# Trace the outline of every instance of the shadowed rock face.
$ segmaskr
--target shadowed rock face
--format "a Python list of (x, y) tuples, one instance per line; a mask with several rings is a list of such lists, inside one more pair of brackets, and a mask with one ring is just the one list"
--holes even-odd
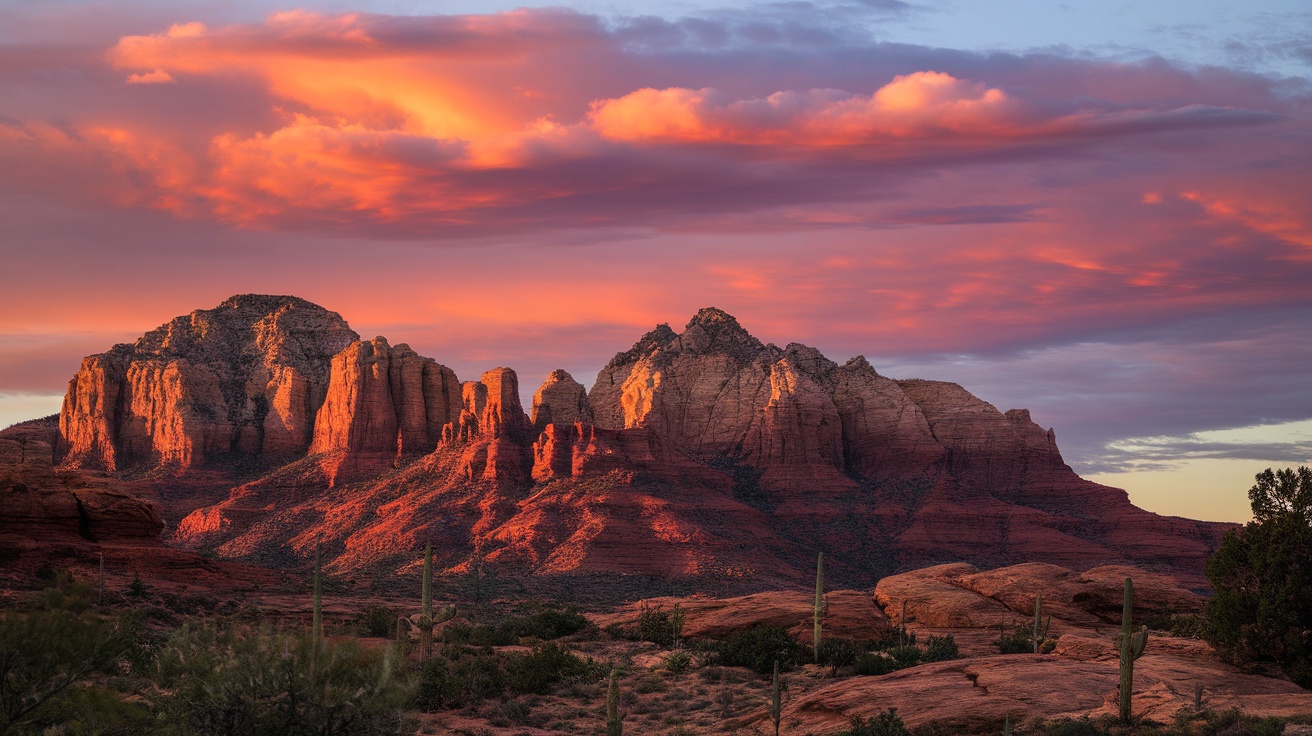
[(131, 344), (124, 344), (85, 359), (70, 384), (60, 416), (59, 456), (82, 466), (114, 470), (136, 464), (165, 464), (185, 468), (201, 465), (207, 457), (228, 454), (293, 458), (305, 452), (312, 438), (315, 414), (325, 399), (331, 358), (358, 337), (337, 314), (299, 298), (285, 296), (237, 295), (215, 308), (175, 318)]
[[(1205, 585), (1201, 566), (1227, 526), (1160, 517), (1132, 506), (1124, 492), (1082, 480), (1063, 462), (1053, 432), (1036, 425), (1025, 410), (1000, 411), (953, 383), (883, 377), (861, 356), (839, 365), (808, 346), (763, 344), (720, 309), (701, 309), (681, 333), (661, 324), (609, 362), (589, 392), (564, 371), (553, 371), (534, 395), (531, 418), (522, 410), (516, 372), (500, 367), (462, 384), (451, 370), (383, 338), (361, 341), (332, 313), (291, 297), (236, 297), (218, 308), (175, 320), (138, 341), (84, 361), (61, 414), (62, 452), (72, 464), (113, 469), (142, 459), (190, 468), (222, 453), (285, 454), (292, 463), (234, 489), (222, 503), (196, 502), (182, 511), (176, 539), (247, 559), (273, 559), (323, 538), (342, 569), (403, 563), (412, 549), (432, 540), (449, 570), (466, 570), (473, 558), (544, 574), (605, 572), (714, 579), (742, 589), (809, 579), (816, 551), (831, 552), (833, 580), (862, 585), (894, 571), (958, 559), (983, 568), (1034, 560), (1083, 569), (1111, 562), (1156, 566), (1197, 587)], [(346, 483), (349, 493), (323, 493)]]

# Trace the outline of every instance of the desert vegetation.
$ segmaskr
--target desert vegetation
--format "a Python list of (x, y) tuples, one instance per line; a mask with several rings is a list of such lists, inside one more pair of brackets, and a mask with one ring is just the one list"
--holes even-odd
[[(28, 592), (10, 594), (0, 618), (0, 734), (303, 734), (521, 733), (634, 734), (751, 733), (925, 736), (963, 732), (961, 726), (921, 719), (910, 728), (895, 703), (874, 703), (860, 715), (822, 730), (802, 725), (789, 706), (825, 688), (857, 686), (919, 667), (929, 670), (963, 657), (1026, 655), (1039, 662), (1059, 659), (1051, 609), (1061, 597), (1042, 590), (1032, 593), (1033, 617), (990, 639), (973, 638), (968, 654), (951, 632), (909, 628), (905, 598), (893, 621), (863, 638), (834, 627), (819, 561), (814, 602), (795, 627), (755, 624), (714, 636), (687, 635), (687, 612), (680, 604), (642, 603), (628, 622), (599, 626), (584, 611), (544, 600), (445, 600), (439, 607), (429, 564), (415, 601), (364, 602), (348, 614), (324, 606), (341, 588), (327, 584), (317, 562), (300, 611), (275, 611), (228, 599), (161, 590), (137, 577), (105, 588), (97, 563), (75, 576), (46, 566)], [(1214, 692), (1199, 683), (1179, 683), (1193, 692), (1193, 703), (1167, 719), (1145, 718), (1137, 709), (1135, 662), (1165, 639), (1206, 638), (1225, 660), (1253, 671), (1280, 671), (1306, 687), (1309, 659), (1300, 634), (1309, 627), (1303, 574), (1311, 547), (1306, 531), (1312, 496), (1312, 470), (1260, 474), (1252, 491), (1255, 520), (1227, 541), (1207, 567), (1218, 592), (1203, 612), (1137, 614), (1137, 587), (1125, 579), (1118, 637), (1108, 630), (1103, 646), (1118, 654), (1122, 694), (1113, 710), (1097, 717), (1040, 719), (981, 714), (966, 732), (1055, 736), (1158, 734), (1162, 736), (1282, 734), (1290, 723), (1312, 726), (1312, 719), (1258, 717), (1211, 705)]]

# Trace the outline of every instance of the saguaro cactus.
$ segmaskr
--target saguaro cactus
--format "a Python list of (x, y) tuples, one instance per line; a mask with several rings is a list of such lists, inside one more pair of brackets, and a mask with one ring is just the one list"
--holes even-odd
[(1146, 626), (1141, 627), (1137, 632), (1132, 629), (1132, 611), (1133, 595), (1132, 578), (1126, 577), (1124, 586), (1122, 633), (1120, 639), (1120, 674), (1119, 697), (1120, 721), (1125, 724), (1129, 724), (1131, 720), (1131, 709), (1133, 682), (1133, 662), (1143, 654), (1148, 637), (1148, 631)]
[(421, 616), (420, 621), (421, 659), (425, 661), (431, 656), (433, 619), (432, 602), (432, 567), (433, 557), (431, 543), (426, 543), (421, 594)]
[(610, 676), (607, 704), (607, 719), (606, 730), (607, 736), (622, 736), (622, 722), (619, 711), (619, 691), (618, 674), (617, 670), (612, 670)]
[(1033, 628), (1033, 652), (1037, 654), (1041, 653), (1043, 644), (1047, 639), (1051, 623), (1051, 615), (1045, 624), (1042, 619), (1042, 594), (1036, 594), (1035, 611), (1035, 616)]
[(774, 727), (774, 732), (775, 736), (779, 736), (780, 725), (782, 716), (781, 697), (781, 684), (778, 660), (775, 660), (774, 665), (770, 714)]
[(822, 632), (822, 617), (824, 602), (823, 593), (824, 589), (823, 568), (823, 551), (818, 556), (817, 562), (816, 583), (813, 617), (813, 658), (819, 664)]
[(322, 581), (321, 548), (320, 544), (316, 542), (315, 568), (313, 590), (312, 634), (315, 644), (321, 643), (323, 637), (322, 616)]

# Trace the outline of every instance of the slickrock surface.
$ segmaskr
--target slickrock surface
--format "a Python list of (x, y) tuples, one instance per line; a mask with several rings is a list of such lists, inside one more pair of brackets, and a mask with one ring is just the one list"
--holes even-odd
[[(853, 716), (870, 717), (892, 706), (910, 728), (934, 722), (939, 729), (954, 732), (994, 732), (1008, 715), (1014, 725), (1038, 717), (1047, 719), (1115, 716), (1118, 709), (1119, 653), (1114, 642), (1120, 630), (1122, 583), (1127, 576), (1135, 581), (1135, 618), (1199, 611), (1204, 600), (1167, 577), (1127, 566), (1106, 566), (1079, 573), (1050, 564), (1030, 563), (981, 572), (966, 564), (951, 563), (882, 579), (872, 595), (897, 624), (905, 601), (908, 628), (919, 635), (951, 633), (962, 646), (963, 659), (921, 665), (882, 676), (854, 677), (809, 691), (786, 705), (784, 720), (797, 733), (824, 733), (845, 729)], [(1135, 663), (1134, 716), (1169, 723), (1178, 712), (1192, 713), (1196, 685), (1203, 686), (1207, 709), (1219, 712), (1235, 707), (1254, 715), (1312, 715), (1312, 694), (1283, 679), (1255, 675), (1221, 663), (1208, 644), (1152, 630), (1144, 656)], [(1055, 651), (1046, 655), (1000, 655), (995, 644), (999, 627), (1032, 620), (1035, 592), (1042, 592), (1045, 611), (1053, 617), (1052, 632), (1057, 638)]]
[[(614, 613), (593, 615), (592, 620), (600, 626), (618, 625), (629, 626), (636, 624), (644, 606), (670, 612), (677, 603), (684, 614), (683, 635), (689, 638), (709, 637), (720, 638), (756, 626), (765, 625), (786, 627), (800, 641), (811, 642), (813, 634), (814, 594), (801, 591), (770, 591), (731, 598), (712, 598), (703, 596), (651, 598), (636, 602)], [(877, 640), (890, 628), (890, 620), (866, 591), (838, 590), (826, 592), (822, 636), (845, 637), (860, 641)]]
[(893, 620), (901, 622), (904, 601), (906, 621), (933, 628), (1009, 628), (1017, 622), (1032, 621), (1036, 593), (1042, 593), (1045, 616), (1051, 616), (1061, 625), (1090, 626), (1119, 625), (1123, 599), (1123, 580), (1131, 576), (1134, 581), (1136, 616), (1199, 612), (1206, 599), (1180, 586), (1172, 577), (1124, 566), (1103, 566), (1081, 573), (1046, 563), (1030, 563), (983, 571), (964, 563), (950, 563), (883, 578), (874, 589), (874, 599)]
[[(382, 338), (359, 342), (337, 315), (292, 297), (243, 296), (179, 319), (129, 345), (89, 358), (71, 386), (61, 420), (61, 455), (71, 467), (118, 468), (131, 459), (182, 467), (174, 487), (157, 494), (180, 522), (173, 539), (250, 560), (300, 564), (309, 540), (323, 538), (340, 569), (410, 565), (413, 550), (432, 540), (449, 569), (467, 569), (476, 556), (489, 564), (542, 574), (605, 573), (684, 577), (751, 590), (806, 581), (816, 552), (828, 552), (834, 583), (863, 586), (894, 572), (955, 560), (986, 568), (1037, 560), (1077, 570), (1108, 564), (1135, 564), (1175, 576), (1187, 588), (1205, 588), (1202, 565), (1228, 525), (1157, 516), (1132, 506), (1124, 492), (1080, 479), (1063, 461), (1052, 432), (1034, 423), (1026, 410), (1000, 411), (953, 383), (884, 378), (861, 356), (839, 365), (808, 346), (763, 344), (724, 311), (703, 308), (680, 333), (662, 324), (608, 363), (589, 392), (564, 371), (553, 371), (535, 394), (529, 417), (523, 411), (515, 371), (498, 367), (462, 384), (448, 368)], [(260, 477), (242, 476), (217, 504), (185, 489), (200, 482), (204, 458), (257, 457), (286, 452), (285, 463)]]
[(305, 452), (311, 441), (314, 416), (325, 397), (331, 358), (358, 337), (337, 314), (295, 297), (240, 295), (214, 308), (177, 317), (136, 341), (87, 358), (70, 384), (60, 416), (59, 456), (81, 466), (114, 470), (140, 463), (190, 467), (202, 464), (207, 457), (229, 454), (294, 457)]
[[(872, 717), (891, 706), (911, 729), (931, 722), (947, 732), (975, 733), (987, 724), (989, 733), (1009, 715), (1013, 725), (1037, 717), (1050, 718), (1116, 715), (1117, 711), (1118, 663), (1115, 659), (1084, 661), (1053, 655), (1021, 655), (967, 658), (927, 664), (880, 676), (854, 677), (808, 693), (785, 705), (783, 720), (794, 733), (827, 733), (845, 729), (853, 716)], [(1169, 649), (1150, 639), (1148, 650), (1135, 664), (1134, 715), (1169, 723), (1177, 712), (1192, 709), (1195, 684), (1203, 684), (1210, 709), (1220, 712), (1235, 707), (1252, 714), (1287, 716), (1312, 713), (1312, 694), (1287, 681), (1247, 674), (1213, 659), (1204, 660)]]

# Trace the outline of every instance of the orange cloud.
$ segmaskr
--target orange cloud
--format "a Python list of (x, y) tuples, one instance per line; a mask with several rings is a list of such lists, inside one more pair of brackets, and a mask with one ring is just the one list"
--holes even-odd
[(1236, 223), (1251, 230), (1275, 237), (1288, 243), (1312, 248), (1312, 223), (1307, 218), (1304, 207), (1269, 197), (1262, 201), (1254, 201), (1247, 197), (1232, 195), (1206, 195), (1196, 191), (1181, 192), (1181, 198), (1198, 205), (1209, 215), (1219, 221)]
[[(69, 143), (44, 140), (39, 145), (81, 162), (93, 178), (122, 177), (110, 198), (251, 227), (407, 225), (567, 222), (584, 227), (625, 222), (635, 213), (706, 212), (718, 208), (719, 228), (757, 227), (755, 212), (765, 207), (797, 227), (846, 227), (878, 219), (894, 225), (1008, 222), (1043, 216), (1034, 202), (961, 207), (870, 208), (855, 195), (898, 166), (920, 173), (952, 164), (951, 157), (1094, 145), (1098, 139), (1186, 127), (1252, 123), (1229, 108), (1075, 107), (1020, 97), (1014, 90), (1035, 91), (1023, 83), (988, 83), (932, 69), (875, 80), (873, 93), (820, 86), (763, 92), (737, 72), (711, 67), (705, 87), (660, 86), (653, 81), (687, 77), (649, 70), (654, 61), (634, 53), (597, 19), (565, 11), (528, 10), (486, 15), (413, 18), (294, 11), (274, 14), (261, 23), (214, 27), (181, 22), (158, 34), (123, 37), (106, 55), (131, 85), (160, 85), (147, 96), (129, 89), (149, 109), (93, 114), (68, 124)], [(212, 116), (199, 121), (193, 106), (198, 89), (213, 96)], [(0, 144), (21, 147), (17, 137), (0, 123)], [(874, 85), (850, 77), (848, 87)], [(853, 165), (879, 165), (854, 173)]]
[(127, 77), (125, 81), (129, 84), (164, 84), (175, 83), (176, 81), (169, 73), (160, 69), (149, 72), (132, 74)]
[(620, 98), (595, 102), (588, 120), (606, 138), (629, 141), (660, 140), (667, 141), (837, 146), (865, 143), (882, 138), (911, 138), (936, 136), (1001, 137), (1052, 131), (1053, 121), (1032, 121), (1024, 105), (999, 89), (931, 70), (898, 76), (867, 98), (835, 89), (814, 89), (804, 92), (781, 91), (764, 98), (733, 100), (714, 88), (695, 90), (680, 88), (639, 90)]

